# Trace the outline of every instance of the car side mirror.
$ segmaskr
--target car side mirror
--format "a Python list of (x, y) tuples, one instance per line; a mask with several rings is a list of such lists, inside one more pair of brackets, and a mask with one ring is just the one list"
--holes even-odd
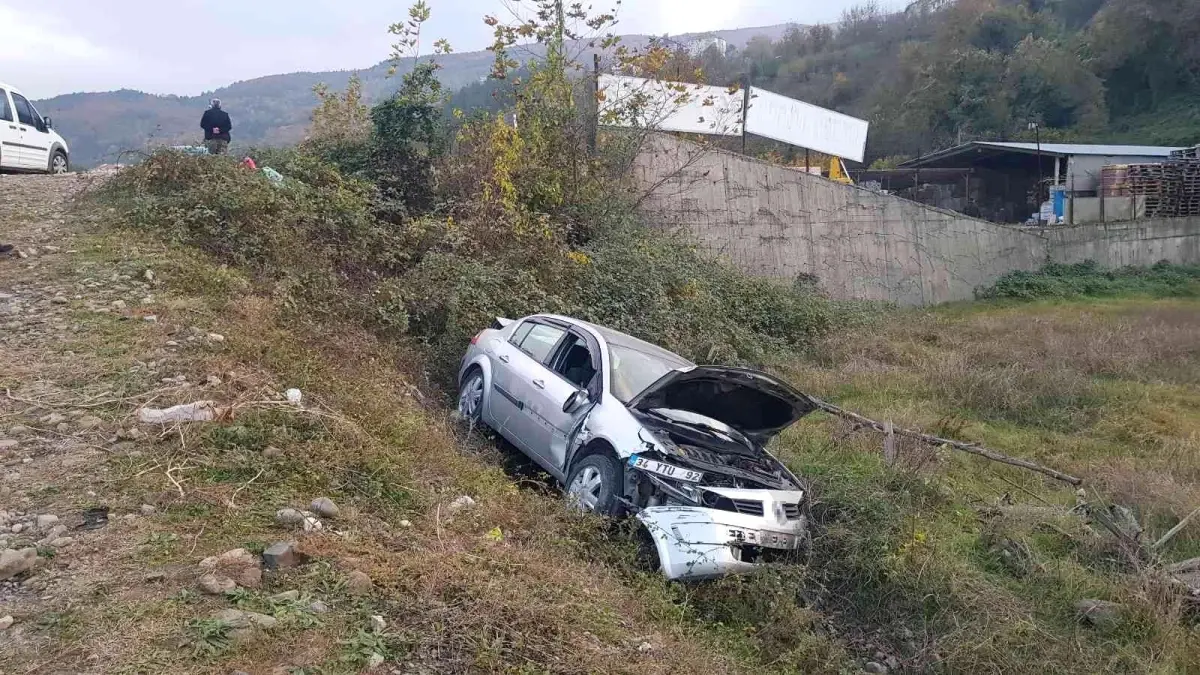
[(566, 401), (563, 406), (563, 412), (569, 414), (573, 414), (587, 405), (591, 399), (587, 390), (580, 389), (574, 392)]
[(52, 129), (53, 125), (51, 117), (47, 116), (43, 118), (44, 126), (48, 129)]

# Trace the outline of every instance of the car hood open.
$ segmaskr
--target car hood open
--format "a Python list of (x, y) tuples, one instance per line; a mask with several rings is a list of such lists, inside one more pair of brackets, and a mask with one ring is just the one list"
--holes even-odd
[(637, 410), (669, 409), (688, 411), (720, 422), (738, 431), (756, 443), (764, 445), (773, 437), (816, 408), (810, 399), (781, 380), (761, 372), (747, 369), (717, 366), (698, 366), (669, 372), (630, 401), (629, 408)]

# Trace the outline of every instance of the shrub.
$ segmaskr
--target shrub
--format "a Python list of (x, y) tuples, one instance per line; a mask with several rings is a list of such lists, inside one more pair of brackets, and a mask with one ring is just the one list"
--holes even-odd
[(1146, 295), (1154, 297), (1200, 296), (1200, 265), (1175, 265), (1163, 260), (1150, 267), (1125, 267), (1110, 271), (1102, 270), (1094, 260), (1073, 264), (1049, 263), (1036, 272), (1017, 271), (1004, 275), (994, 286), (975, 291), (978, 298), (1007, 298), (1023, 300), (1051, 298), (1106, 297), (1126, 295)]

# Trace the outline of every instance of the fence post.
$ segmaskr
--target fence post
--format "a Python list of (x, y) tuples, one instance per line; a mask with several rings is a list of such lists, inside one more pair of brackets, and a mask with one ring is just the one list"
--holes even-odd
[(741, 151), (744, 156), (746, 152), (748, 114), (751, 98), (750, 90), (752, 85), (752, 75), (748, 72), (744, 79), (744, 84), (742, 118), (742, 128)]
[(885, 436), (884, 443), (884, 455), (885, 461), (888, 466), (894, 465), (897, 458), (896, 445), (896, 441), (892, 422), (888, 421), (884, 423), (884, 432)]
[(600, 111), (600, 105), (599, 94), (600, 88), (599, 83), (601, 58), (598, 52), (593, 55), (592, 102), (595, 113), (592, 118), (588, 135), (588, 147), (590, 154), (594, 155), (596, 151)]

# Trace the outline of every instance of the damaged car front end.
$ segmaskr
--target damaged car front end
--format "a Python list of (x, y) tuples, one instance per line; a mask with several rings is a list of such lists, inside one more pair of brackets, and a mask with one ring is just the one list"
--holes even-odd
[(629, 505), (652, 539), (662, 572), (670, 579), (704, 579), (749, 571), (760, 563), (788, 560), (808, 555), (810, 544), (808, 495), (802, 482), (764, 447), (770, 439), (813, 409), (808, 399), (777, 379), (756, 371), (721, 367), (700, 367), (671, 372), (627, 404), (638, 424), (641, 449), (627, 458), (626, 493)]

